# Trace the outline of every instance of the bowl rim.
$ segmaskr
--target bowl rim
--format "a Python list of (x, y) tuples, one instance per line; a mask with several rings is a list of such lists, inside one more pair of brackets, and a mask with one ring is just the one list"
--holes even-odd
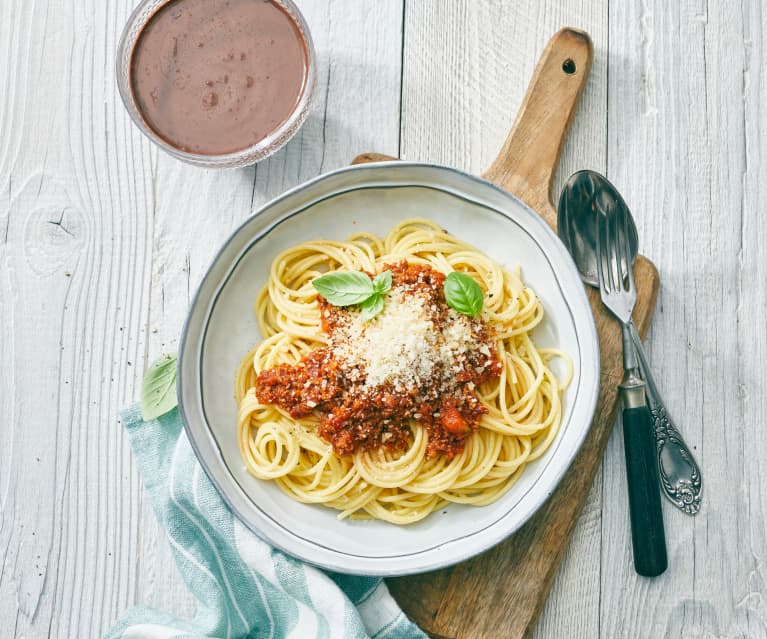
[(315, 91), (317, 79), (317, 58), (310, 30), (303, 15), (293, 0), (270, 0), (280, 6), (295, 23), (304, 39), (306, 46), (307, 67), (300, 96), (289, 116), (274, 130), (255, 144), (236, 151), (220, 154), (207, 154), (185, 151), (167, 141), (148, 124), (135, 98), (131, 81), (131, 68), (134, 49), (143, 30), (151, 20), (163, 7), (177, 0), (142, 0), (132, 11), (123, 28), (117, 47), (115, 59), (115, 71), (118, 90), (123, 104), (131, 119), (141, 133), (162, 150), (173, 157), (193, 165), (210, 168), (238, 168), (254, 164), (276, 153), (296, 134), (308, 117)]
[[(325, 569), (360, 575), (395, 576), (425, 572), (459, 563), (493, 547), (517, 531), (541, 508), (557, 488), (580, 451), (589, 432), (595, 413), (600, 387), (599, 341), (595, 323), (586, 292), (570, 255), (554, 231), (539, 214), (512, 193), (485, 179), (449, 166), (424, 162), (410, 162), (396, 160), (361, 164), (341, 168), (321, 174), (288, 190), (254, 210), (229, 236), (216, 253), (196, 289), (180, 336), (177, 387), (179, 411), (186, 435), (204, 471), (237, 519), (264, 541), (290, 555)], [(466, 552), (452, 556), (447, 560), (438, 560), (403, 569), (385, 565), (388, 560), (403, 556), (385, 557), (353, 557), (366, 560), (372, 565), (357, 568), (312, 557), (296, 551), (262, 530), (234, 503), (202, 452), (185, 406), (184, 393), (184, 371), (190, 327), (204, 287), (225, 250), (254, 218), (273, 206), (321, 182), (347, 173), (389, 168), (403, 170), (411, 168), (415, 170), (431, 169), (475, 182), (485, 187), (490, 187), (526, 210), (530, 217), (560, 248), (579, 287), (567, 293), (576, 297), (578, 304), (588, 309), (588, 350), (595, 356), (589, 367), (593, 372), (593, 383), (589, 394), (582, 399), (582, 419), (589, 422), (582, 429), (577, 440), (555, 470), (555, 475), (547, 468), (551, 488), (510, 527), (498, 526), (514, 511), (513, 507), (484, 529), (471, 535), (482, 534), (482, 544), (476, 544)], [(251, 505), (255, 503), (229, 469), (207, 419), (203, 418), (205, 434), (213, 441), (213, 445), (226, 471), (227, 478)], [(302, 544), (324, 550), (337, 557), (348, 553), (325, 547), (304, 538), (279, 523), (276, 525), (285, 530)], [(274, 223), (267, 226), (259, 235), (264, 235), (297, 212), (279, 216)], [(217, 282), (209, 299), (215, 300), (227, 282), (228, 276)], [(234, 261), (226, 267), (226, 273), (231, 273), (240, 257), (245, 254), (256, 240), (251, 240)], [(427, 552), (433, 552), (441, 545), (453, 543), (456, 539), (404, 556), (412, 558)], [(212, 306), (206, 302), (208, 318)], [(260, 511), (260, 517), (271, 519), (268, 515)]]

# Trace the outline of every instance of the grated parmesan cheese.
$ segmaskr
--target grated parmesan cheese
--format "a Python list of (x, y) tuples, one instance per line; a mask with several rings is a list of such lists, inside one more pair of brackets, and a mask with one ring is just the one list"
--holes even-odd
[(364, 387), (370, 389), (389, 383), (399, 392), (437, 382), (441, 385), (463, 366), (466, 355), (475, 342), (470, 319), (451, 309), (441, 326), (437, 327), (432, 319), (435, 308), (427, 298), (417, 292), (401, 287), (394, 287), (387, 297), (384, 309), (377, 317), (365, 324), (361, 321), (359, 312), (349, 311), (333, 333), (330, 346), (334, 354), (343, 364), (350, 379), (358, 379), (365, 374)]

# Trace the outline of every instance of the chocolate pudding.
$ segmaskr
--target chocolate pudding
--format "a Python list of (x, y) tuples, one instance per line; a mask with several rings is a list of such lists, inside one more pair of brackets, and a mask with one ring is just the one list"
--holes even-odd
[(236, 152), (253, 146), (273, 132), (293, 114), (305, 87), (309, 61), (306, 41), (292, 17), (276, 3), (269, 0), (173, 0), (153, 15), (138, 38), (131, 58), (131, 88), (141, 114), (151, 129), (167, 142), (180, 150), (198, 154), (217, 155)]

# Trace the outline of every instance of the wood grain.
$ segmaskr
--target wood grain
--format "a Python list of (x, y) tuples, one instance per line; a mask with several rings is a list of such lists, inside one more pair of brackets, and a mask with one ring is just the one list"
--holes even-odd
[(301, 3), (318, 51), (318, 86), (312, 112), (298, 136), (274, 157), (252, 169), (210, 172), (181, 164), (156, 151), (130, 122), (114, 86), (114, 54), (120, 32), (134, 4), (128, 0), (17, 3), (0, 1), (0, 142), (0, 363), (4, 372), (0, 406), (4, 419), (0, 431), (0, 637), (100, 637), (129, 606), (143, 604), (191, 618), (197, 606), (177, 572), (165, 535), (146, 500), (117, 416), (119, 409), (136, 400), (144, 367), (162, 352), (174, 351), (190, 297), (216, 249), (253, 208), (296, 184), (344, 164), (363, 147), (398, 153), (402, 38), (402, 4), (389, 2), (366, 7), (356, 0), (305, 0)]
[[(406, 4), (401, 158), (443, 163), (479, 174), (493, 162), (512, 126), (539, 57), (553, 33), (565, 24), (586, 29), (594, 39), (595, 57), (578, 112), (562, 152), (555, 180), (556, 190), (573, 171), (586, 167), (606, 172), (607, 46), (607, 2), (583, 2), (579, 0), (534, 3), (460, 0), (425, 0)], [(601, 473), (596, 479), (573, 534), (536, 631), (538, 637), (578, 637), (590, 639), (599, 635), (602, 514)]]
[[(162, 186), (155, 193), (152, 241), (153, 264), (147, 362), (174, 350), (194, 291), (217, 250), (233, 230), (255, 209), (286, 190), (321, 173), (343, 166), (358, 149), (375, 147), (397, 154), (399, 137), (399, 101), (402, 35), (402, 6), (398, 3), (377, 3), (375, 7), (365, 7), (356, 0), (325, 1), (303, 1), (300, 7), (309, 25), (318, 55), (318, 86), (310, 115), (299, 133), (281, 151), (254, 167), (233, 171), (212, 171), (189, 167), (155, 151), (152, 172), (154, 182)], [(191, 617), (196, 604), (186, 589), (179, 585), (179, 576), (164, 534), (147, 501), (142, 510), (140, 559), (138, 565), (137, 602)]]
[(545, 219), (556, 230), (556, 208), (552, 201), (553, 178), (557, 169), (559, 158), (593, 62), (593, 44), (586, 32), (566, 27), (553, 36), (543, 51), (528, 86), (528, 90), (518, 112), (516, 120), (498, 155), (482, 176), (515, 194)]
[[(3, 0), (0, 5), (0, 331), (0, 414), (0, 637), (99, 637), (127, 607), (141, 602), (187, 616), (195, 610), (145, 498), (116, 418), (117, 410), (136, 398), (144, 362), (175, 346), (179, 323), (214, 244), (256, 204), (307, 178), (340, 165), (364, 149), (451, 165), (479, 174), (491, 164), (512, 124), (539, 56), (551, 34), (565, 24), (588, 30), (595, 43), (594, 65), (554, 179), (555, 190), (573, 170), (590, 167), (605, 173), (622, 190), (638, 221), (642, 251), (659, 266), (663, 281), (648, 348), (662, 391), (704, 470), (703, 511), (693, 520), (664, 505), (670, 564), (667, 575), (652, 582), (635, 577), (631, 564), (621, 436), (616, 428), (533, 637), (537, 638), (767, 637), (767, 463), (765, 340), (767, 269), (763, 247), (767, 226), (767, 127), (766, 4), (757, 0), (727, 3), (644, 0), (404, 0), (301, 0), (321, 58), (317, 101), (308, 124), (283, 152), (255, 169), (211, 173), (169, 161), (150, 147), (130, 123), (114, 88), (114, 50), (119, 32), (136, 0)], [(501, 626), (490, 636), (509, 636)]]
[[(388, 580), (390, 589), (404, 610), (426, 630), (438, 637), (488, 637), (502, 627), (509, 637), (529, 636), (532, 632), (599, 464), (617, 413), (617, 384), (622, 377), (621, 340), (617, 324), (604, 309), (595, 291), (589, 291), (600, 340), (601, 388), (595, 419), (581, 451), (559, 487), (541, 510), (517, 533), (480, 557), (437, 572)], [(555, 208), (551, 202), (551, 189), (563, 143), (589, 72), (593, 56), (591, 40), (584, 32), (564, 28), (554, 35), (542, 53), (516, 121), (503, 146), (485, 176), (513, 193), (533, 208), (555, 228), (556, 222)], [(635, 268), (638, 301), (634, 319), (642, 335), (648, 328), (659, 286), (658, 272), (648, 260), (640, 257)], [(353, 163), (385, 159), (381, 154), (369, 153), (354, 159)]]
[(151, 182), (141, 145), (134, 146), (115, 92), (112, 53), (116, 47), (118, 18), (128, 7), (85, 0), (62, 11), (59, 2), (0, 3), (0, 95), (0, 179), (3, 193), (0, 203), (0, 364), (3, 380), (0, 396), (0, 516), (0, 637), (96, 637), (124, 607), (135, 591), (138, 535), (140, 489), (130, 455), (116, 420), (117, 411), (136, 394), (143, 367), (151, 253), (147, 238), (151, 225)]
[(630, 568), (628, 539), (619, 525), (627, 516), (620, 481), (622, 441), (614, 437), (605, 461), (605, 496), (603, 554), (602, 595), (601, 628), (605, 637), (767, 637), (767, 489), (767, 469), (762, 452), (767, 446), (765, 377), (767, 281), (764, 257), (767, 131), (765, 127), (767, 6), (762, 3), (650, 3), (611, 6), (608, 171), (640, 219), (640, 241), (663, 273), (659, 304), (649, 341), (649, 353), (670, 409), (701, 464), (704, 484), (702, 510), (694, 519), (664, 507), (670, 570), (651, 582), (637, 577)]

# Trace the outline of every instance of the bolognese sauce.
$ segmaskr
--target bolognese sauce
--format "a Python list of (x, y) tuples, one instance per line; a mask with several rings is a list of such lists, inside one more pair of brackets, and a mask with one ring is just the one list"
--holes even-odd
[(469, 436), (478, 429), (481, 418), (487, 411), (474, 390), (477, 386), (500, 375), (502, 370), (491, 332), (481, 319), (460, 314), (447, 305), (443, 290), (445, 276), (430, 266), (401, 262), (383, 267), (392, 273), (392, 285), (382, 313), (366, 323), (362, 322), (359, 309), (335, 307), (319, 296), (322, 325), (329, 338), (328, 346), (312, 351), (296, 365), (282, 364), (260, 372), (256, 384), (256, 395), (260, 403), (279, 405), (294, 418), (319, 416), (318, 432), (340, 455), (382, 447), (391, 451), (407, 449), (411, 440), (410, 422), (426, 427), (429, 437), (425, 456), (443, 455), (449, 460), (462, 451)]

